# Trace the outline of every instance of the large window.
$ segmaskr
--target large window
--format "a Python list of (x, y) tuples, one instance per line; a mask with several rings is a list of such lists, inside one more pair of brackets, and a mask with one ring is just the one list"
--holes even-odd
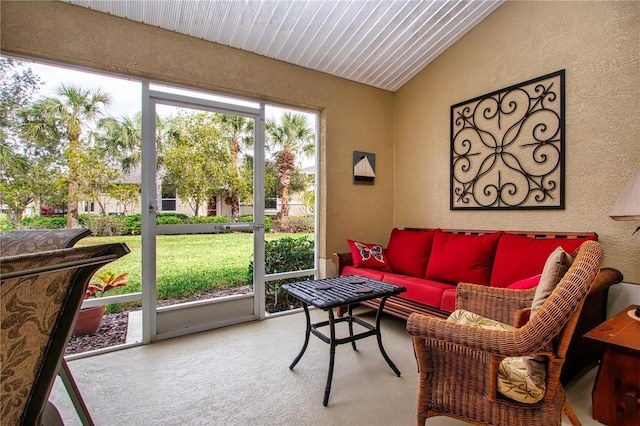
[[(91, 245), (114, 241), (126, 243), (132, 252), (101, 270), (93, 280), (114, 280), (116, 286), (100, 297), (86, 298), (84, 307), (106, 306), (101, 337), (73, 336), (71, 347), (74, 353), (111, 346), (152, 341), (144, 330), (152, 330), (163, 309), (169, 318), (178, 309), (187, 309), (218, 296), (258, 299), (254, 316), (262, 318), (292, 307), (279, 288), (283, 280), (309, 279), (317, 276), (315, 185), (317, 126), (317, 114), (308, 111), (151, 84), (146, 93), (140, 81), (36, 63), (8, 63), (0, 57), (4, 66), (36, 75), (42, 83), (25, 88), (19, 107), (29, 111), (42, 100), (55, 101), (72, 111), (96, 111), (91, 115), (77, 117), (83, 127), (79, 137), (69, 147), (69, 138), (49, 139), (45, 143), (24, 137), (18, 116), (3, 128), (12, 152), (26, 159), (27, 170), (3, 168), (0, 172), (2, 191), (0, 222), (3, 231), (31, 226), (27, 223), (36, 221), (38, 227), (83, 226), (93, 232), (76, 245)], [(142, 156), (145, 122), (142, 98), (159, 107), (152, 132), (155, 158), (146, 182)], [(62, 89), (105, 96), (74, 97), (84, 103), (98, 101), (92, 108), (75, 108)], [(158, 235), (152, 250), (143, 250), (145, 228)], [(290, 252), (304, 253), (303, 261), (280, 256)], [(282, 164), (278, 156), (285, 149), (291, 149), (288, 162)], [(160, 101), (144, 95), (151, 92), (165, 92)], [(153, 263), (153, 276), (145, 278), (145, 264)], [(62, 116), (53, 118), (59, 130), (65, 128)], [(207, 328), (207, 324), (185, 327), (186, 332)], [(285, 134), (303, 135), (294, 141), (279, 138)], [(186, 96), (200, 100), (197, 108), (185, 101)], [(229, 109), (208, 107), (216, 103), (231, 105)], [(194, 318), (182, 313), (176, 316), (188, 321)], [(73, 156), (61, 155), (71, 148), (76, 150)], [(20, 205), (25, 188), (31, 191)], [(178, 231), (171, 227), (179, 225), (187, 226)], [(144, 222), (151, 211), (153, 220)]]

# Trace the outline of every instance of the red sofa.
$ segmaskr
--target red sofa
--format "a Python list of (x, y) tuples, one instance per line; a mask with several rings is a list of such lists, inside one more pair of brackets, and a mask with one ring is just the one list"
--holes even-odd
[[(388, 299), (385, 305), (385, 312), (405, 319), (413, 312), (445, 318), (455, 309), (457, 283), (464, 282), (487, 286), (526, 290), (536, 286), (547, 258), (558, 246), (562, 246), (570, 255), (586, 240), (597, 240), (597, 233), (574, 233), (510, 231), (394, 228), (386, 248), (383, 244), (348, 240), (350, 252), (333, 254), (332, 259), (339, 275), (357, 275), (407, 287), (406, 292)], [(595, 349), (584, 347), (582, 340), (582, 335), (606, 319), (606, 312), (608, 287), (623, 280), (621, 272), (611, 268), (604, 268), (598, 277), (597, 282), (587, 300), (574, 336), (575, 348), (569, 352), (584, 355), (570, 366), (566, 361), (565, 370), (571, 370), (565, 377), (565, 382), (589, 363), (598, 359), (599, 354)], [(362, 303), (372, 307), (378, 307), (379, 299)]]

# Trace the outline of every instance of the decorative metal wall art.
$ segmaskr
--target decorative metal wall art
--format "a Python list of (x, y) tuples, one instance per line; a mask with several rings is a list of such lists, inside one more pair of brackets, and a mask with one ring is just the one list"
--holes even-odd
[(463, 209), (564, 209), (564, 143), (565, 139), (564, 116), (564, 69), (556, 72), (461, 103), (451, 107), (451, 191), (450, 206), (452, 210)]
[(373, 185), (375, 180), (375, 154), (357, 151), (353, 151), (353, 184), (366, 184)]

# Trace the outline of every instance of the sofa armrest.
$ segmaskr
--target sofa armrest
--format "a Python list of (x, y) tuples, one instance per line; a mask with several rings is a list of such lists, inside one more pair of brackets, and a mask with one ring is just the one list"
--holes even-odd
[(524, 290), (516, 290), (512, 289), (488, 287), (475, 284), (461, 283), (457, 286), (456, 295), (456, 308), (467, 310), (503, 323), (518, 326), (519, 319), (525, 309), (530, 308), (535, 292), (535, 288)]
[(612, 268), (602, 268), (599, 272), (594, 281), (590, 289), (589, 293), (590, 295), (605, 291), (612, 285), (622, 282), (624, 278), (622, 273), (616, 269)]
[(335, 266), (337, 275), (340, 276), (344, 267), (347, 266), (352, 266), (354, 265), (351, 253), (347, 252), (348, 253), (333, 253), (331, 259)]

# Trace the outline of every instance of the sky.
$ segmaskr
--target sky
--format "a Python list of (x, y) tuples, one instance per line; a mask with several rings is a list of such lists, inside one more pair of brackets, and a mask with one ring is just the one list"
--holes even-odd
[(87, 72), (81, 72), (66, 68), (61, 68), (35, 63), (28, 63), (28, 66), (45, 82), (40, 91), (40, 96), (49, 96), (53, 95), (57, 87), (62, 83), (67, 84), (71, 84), (85, 88), (95, 88), (99, 87), (112, 96), (112, 103), (106, 109), (107, 114), (117, 117), (124, 115), (132, 116), (141, 110), (141, 84), (135, 81), (118, 78), (113, 78)]
[[(107, 114), (116, 117), (125, 115), (132, 116), (141, 110), (141, 83), (137, 81), (123, 78), (118, 78), (87, 72), (78, 71), (67, 68), (61, 68), (33, 62), (27, 62), (28, 66), (45, 82), (40, 92), (41, 97), (53, 95), (56, 88), (62, 83), (71, 84), (85, 88), (95, 88), (99, 87), (112, 96), (111, 104), (106, 109)], [(266, 111), (267, 118), (279, 116), (284, 109), (271, 106), (267, 106)], [(221, 100), (225, 98), (200, 93), (200, 97), (207, 99)], [(315, 126), (315, 119), (313, 114), (307, 114), (309, 124)], [(165, 89), (169, 92), (181, 93), (179, 89)], [(238, 99), (238, 104), (251, 104)], [(189, 93), (182, 90), (183, 95)]]
[[(105, 114), (118, 118), (125, 116), (132, 117), (141, 110), (141, 83), (132, 79), (118, 78), (96, 73), (52, 66), (41, 63), (31, 62), (25, 64), (32, 69), (34, 73), (38, 75), (44, 83), (37, 97), (52, 96), (60, 84), (70, 84), (84, 88), (101, 88), (111, 96), (111, 102), (105, 109)], [(266, 118), (278, 118), (285, 109), (267, 105), (265, 110)], [(307, 116), (307, 121), (318, 134), (315, 114), (308, 114), (296, 109), (295, 113), (302, 113)], [(165, 116), (174, 112), (176, 108), (159, 105), (156, 110), (160, 116)], [(230, 97), (225, 98), (208, 94), (191, 92), (196, 96), (206, 99), (229, 101)], [(178, 89), (162, 88), (164, 86), (152, 85), (151, 89), (160, 89), (167, 92), (189, 94), (189, 92)], [(314, 158), (303, 158), (301, 166), (306, 167), (314, 164)], [(243, 105), (252, 105), (257, 107), (257, 102), (253, 103), (238, 99), (237, 103)]]

